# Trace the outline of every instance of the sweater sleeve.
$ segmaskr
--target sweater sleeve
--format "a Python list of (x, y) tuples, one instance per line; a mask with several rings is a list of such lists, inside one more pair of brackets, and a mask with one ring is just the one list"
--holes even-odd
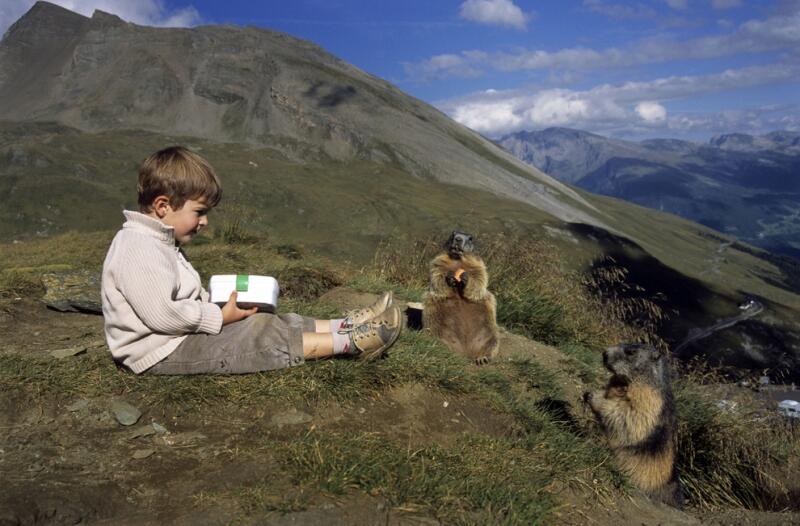
[(222, 327), (222, 315), (220, 307), (214, 304), (192, 299), (174, 299), (177, 288), (176, 277), (178, 273), (177, 261), (161, 250), (145, 250), (137, 244), (126, 249), (123, 264), (117, 266), (115, 276), (119, 289), (139, 319), (154, 332), (172, 335), (181, 335), (200, 332), (211, 334), (218, 334)]

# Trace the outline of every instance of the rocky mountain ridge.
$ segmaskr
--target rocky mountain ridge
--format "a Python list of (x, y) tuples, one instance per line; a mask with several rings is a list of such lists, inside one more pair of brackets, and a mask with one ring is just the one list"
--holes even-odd
[(625, 141), (577, 130), (550, 128), (539, 132), (521, 132), (504, 137), (497, 142), (524, 161), (561, 180), (593, 192), (624, 199), (651, 208), (676, 214), (770, 250), (794, 256), (800, 255), (800, 176), (800, 133), (781, 131), (759, 136), (740, 134), (718, 135), (705, 144), (673, 139), (653, 139), (639, 142)]

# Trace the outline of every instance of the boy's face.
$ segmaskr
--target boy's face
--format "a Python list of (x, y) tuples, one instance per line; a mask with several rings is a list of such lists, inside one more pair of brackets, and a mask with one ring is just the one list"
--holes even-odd
[(187, 200), (181, 208), (177, 210), (173, 209), (168, 203), (162, 210), (164, 215), (159, 217), (162, 223), (173, 227), (175, 238), (178, 244), (183, 244), (187, 243), (204, 227), (208, 225), (208, 215), (209, 207), (206, 205), (204, 197), (199, 200)]

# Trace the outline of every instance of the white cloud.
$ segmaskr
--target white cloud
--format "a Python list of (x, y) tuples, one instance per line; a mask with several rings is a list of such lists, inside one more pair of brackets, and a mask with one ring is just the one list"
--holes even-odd
[(530, 17), (510, 0), (466, 0), (461, 4), (459, 14), (461, 18), (485, 24), (507, 26), (525, 30), (529, 18)]
[[(86, 16), (91, 16), (95, 9), (114, 14), (127, 21), (142, 25), (169, 27), (186, 27), (196, 25), (202, 20), (198, 12), (192, 5), (177, 9), (168, 9), (162, 0), (49, 0), (53, 3)], [(0, 34), (5, 33), (9, 26), (29, 10), (35, 2), (34, 0), (3, 0), (0, 4)]]
[(479, 131), (492, 130), (520, 129), (524, 124), (523, 118), (515, 112), (515, 100), (505, 101), (481, 101), (469, 102), (459, 105), (453, 110), (452, 117), (466, 126)]
[[(724, 71), (710, 75), (669, 77), (643, 82), (628, 82), (617, 85), (604, 84), (582, 91), (563, 89), (546, 89), (530, 92), (523, 90), (487, 90), (465, 97), (441, 102), (437, 105), (459, 122), (489, 136), (496, 136), (524, 129), (538, 129), (551, 126), (562, 126), (601, 132), (612, 130), (675, 130), (692, 131), (700, 129), (726, 128), (720, 124), (731, 120), (731, 115), (717, 114), (714, 118), (682, 115), (668, 116), (667, 106), (670, 101), (687, 99), (696, 95), (722, 92), (751, 86), (796, 80), (800, 74), (800, 65), (777, 63)], [(757, 121), (737, 116), (735, 122), (741, 124), (750, 122), (751, 129)], [(797, 123), (799, 114), (793, 120), (781, 128), (786, 128)], [(727, 130), (738, 128), (731, 126)]]
[(467, 52), (460, 55), (452, 54), (447, 54), (437, 55), (418, 63), (403, 63), (407, 75), (413, 79), (426, 81), (453, 77), (460, 78), (467, 78), (480, 76), (482, 72), (475, 64), (479, 62), (478, 58), (471, 55)]
[(636, 105), (635, 110), (639, 117), (646, 122), (651, 123), (660, 122), (666, 119), (667, 112), (665, 107), (655, 102), (649, 101), (644, 101)]
[[(464, 59), (454, 73), (464, 77), (462, 72), (469, 71), (470, 76), (476, 76), (490, 69), (508, 72), (553, 69), (577, 71), (627, 67), (645, 64), (661, 63), (676, 60), (719, 58), (725, 56), (783, 50), (795, 53), (800, 49), (800, 3), (794, 10), (781, 15), (759, 20), (749, 20), (731, 31), (712, 36), (681, 40), (665, 37), (655, 37), (642, 40), (621, 48), (609, 48), (598, 50), (583, 47), (567, 48), (555, 51), (535, 50), (523, 50), (510, 53), (506, 52), (490, 53), (475, 50), (450, 55)], [(423, 72), (426, 79), (448, 77), (453, 69), (424, 61), (417, 64), (404, 64), (410, 77), (419, 79), (414, 73)]]

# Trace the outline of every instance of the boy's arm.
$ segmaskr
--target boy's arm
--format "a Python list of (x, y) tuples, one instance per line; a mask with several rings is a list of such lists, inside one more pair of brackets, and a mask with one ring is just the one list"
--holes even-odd
[(189, 299), (175, 300), (174, 295), (176, 291), (177, 262), (172, 260), (160, 251), (146, 251), (128, 250), (124, 260), (125, 264), (114, 273), (120, 291), (141, 321), (149, 328), (158, 333), (174, 335), (182, 335), (190, 333), (199, 333), (217, 334), (221, 330), (223, 319), (220, 307), (211, 303)]

